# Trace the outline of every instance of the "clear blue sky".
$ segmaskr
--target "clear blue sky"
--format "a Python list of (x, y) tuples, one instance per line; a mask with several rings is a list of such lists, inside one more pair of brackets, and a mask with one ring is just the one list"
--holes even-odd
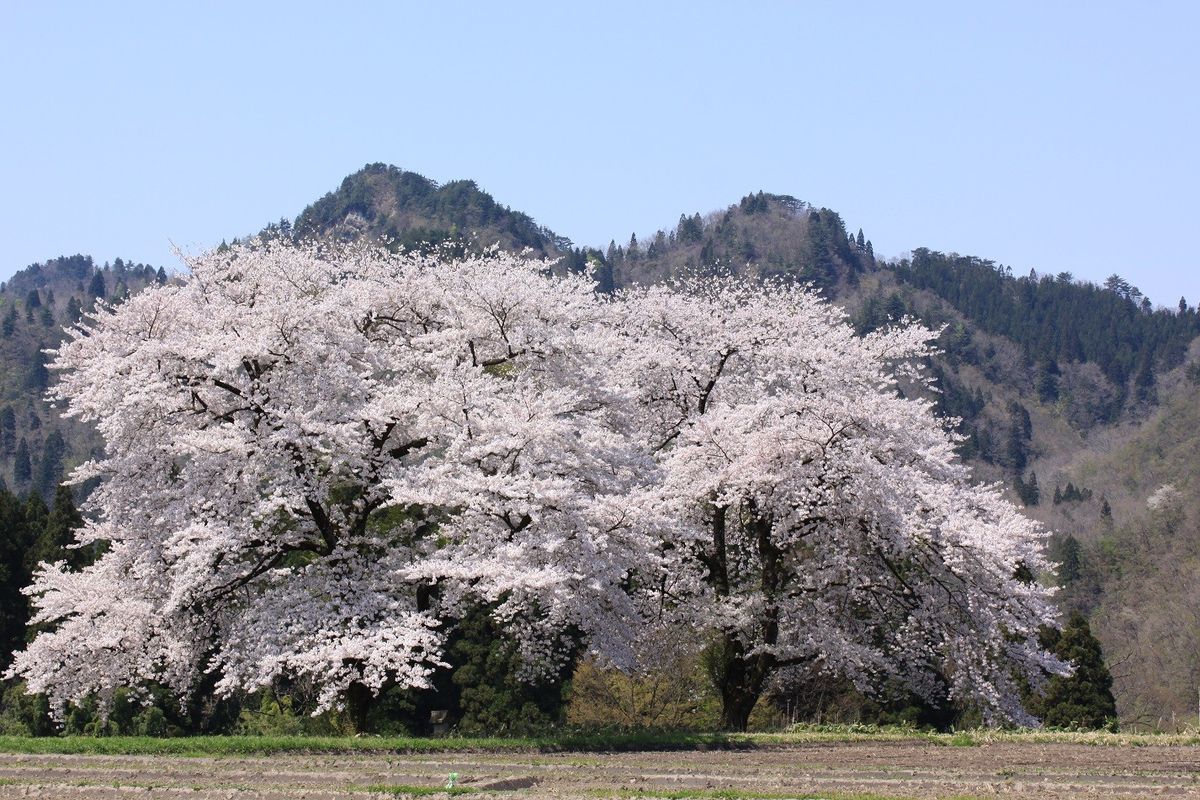
[(498, 199), (581, 244), (600, 245), (675, 224), (681, 212), (714, 211), (757, 189), (789, 194), (839, 211), (852, 231), (861, 226), (881, 254), (894, 255), (921, 246), (994, 258), (1020, 272), (1066, 271), (1097, 281), (1117, 271), (1161, 304), (1200, 301), (1200, 269), (1195, 241), (1200, 170), (1200, 3), (758, 3), (498, 3), (254, 3), (22, 3), (10, 0), (0, 10), (0, 279), (32, 262), (75, 251), (174, 266), (169, 242), (197, 250), (297, 213), (366, 162), (390, 162), (440, 181), (471, 177)]

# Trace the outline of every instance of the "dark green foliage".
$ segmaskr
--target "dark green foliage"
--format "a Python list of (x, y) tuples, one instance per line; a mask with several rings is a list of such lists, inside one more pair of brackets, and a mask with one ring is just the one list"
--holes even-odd
[(1029, 449), (1032, 437), (1032, 425), (1030, 416), (1025, 406), (1015, 400), (1009, 403), (1009, 428), (1005, 451), (1004, 464), (1019, 476), (1026, 468), (1030, 454)]
[(478, 608), (460, 620), (447, 650), (447, 659), (452, 666), (452, 698), (456, 695), (457, 702), (447, 707), (457, 714), (457, 727), (461, 733), (526, 733), (540, 731), (561, 724), (575, 658), (569, 658), (554, 675), (533, 682), (522, 676), (520, 658), (513, 643), (505, 637), (486, 609)]
[(1032, 696), (1027, 703), (1028, 709), (1042, 720), (1047, 727), (1078, 729), (1101, 729), (1114, 727), (1117, 715), (1112, 689), (1112, 678), (1104, 662), (1100, 643), (1092, 634), (1086, 618), (1075, 611), (1061, 631), (1050, 629), (1043, 630), (1042, 645), (1060, 658), (1072, 663), (1076, 671), (1070, 677), (1054, 676), (1049, 681), (1043, 696)]
[(499, 204), (472, 181), (455, 181), (441, 186), (420, 175), (383, 164), (371, 164), (344, 179), (339, 189), (326, 195), (301, 213), (289, 232), (283, 225), (270, 225), (266, 234), (304, 238), (331, 234), (340, 238), (355, 238), (362, 235), (387, 240), (411, 249), (429, 243), (459, 242), (465, 244), (472, 233), (480, 238), (472, 246), (487, 247), (499, 241), (505, 247), (519, 250), (528, 247), (541, 256), (554, 254), (562, 238), (538, 226), (529, 216)]
[(1059, 586), (1069, 587), (1080, 579), (1082, 567), (1081, 545), (1073, 535), (1066, 535), (1058, 546), (1055, 558), (1059, 565), (1058, 570)]
[(11, 455), (15, 452), (17, 444), (16, 431), (16, 416), (12, 407), (6, 405), (0, 411), (0, 456), (6, 456)]
[(1023, 480), (1020, 474), (1016, 475), (1014, 479), (1014, 487), (1022, 503), (1027, 506), (1035, 506), (1039, 504), (1040, 500), (1040, 491), (1037, 480), (1036, 472), (1031, 472), (1028, 480)]
[(756, 194), (751, 194), (742, 198), (739, 205), (740, 210), (745, 214), (765, 213), (769, 207), (769, 200), (761, 190)]
[(48, 700), (44, 695), (31, 695), (26, 693), (24, 682), (8, 682), (3, 685), (3, 692), (0, 696), (0, 732), (8, 736), (33, 736), (38, 737), (53, 736), (58, 732), (51, 718)]
[(1039, 400), (1045, 403), (1052, 403), (1058, 400), (1059, 394), (1059, 387), (1058, 383), (1060, 374), (1059, 366), (1054, 359), (1045, 359), (1039, 365), (1036, 381), (1036, 389)]
[(106, 284), (103, 272), (98, 270), (94, 274), (89, 284), (88, 291), (89, 296), (98, 299), (104, 299), (107, 294)]
[[(1089, 361), (1096, 363), (1111, 381), (1121, 388), (1137, 373), (1139, 393), (1149, 395), (1154, 370), (1173, 367), (1181, 363), (1189, 341), (1200, 332), (1200, 318), (1194, 309), (1150, 311), (1144, 306), (1140, 292), (1115, 275), (1103, 287), (1045, 276), (1014, 278), (1008, 269), (978, 258), (944, 254), (922, 248), (896, 266), (897, 278), (914, 286), (936, 293), (986, 331), (1009, 337), (1041, 362)], [(1053, 394), (1050, 382), (1039, 382), (1039, 393)]]
[(1085, 488), (1076, 488), (1072, 482), (1068, 482), (1065, 489), (1061, 490), (1056, 486), (1054, 497), (1054, 505), (1070, 502), (1085, 502), (1091, 499), (1093, 493), (1091, 489)]
[(31, 577), (26, 560), (37, 534), (35, 527), (27, 517), (25, 505), (15, 496), (6, 491), (0, 493), (0, 672), (10, 664), (12, 653), (24, 645), (26, 624), (29, 617), (28, 599), (21, 593), (21, 589), (29, 583)]
[(14, 457), (13, 466), (13, 473), (14, 481), (18, 484), (24, 484), (29, 482), (32, 476), (32, 466), (29, 448), (27, 440), (23, 436), (19, 441)]
[(682, 214), (676, 231), (676, 238), (678, 243), (683, 244), (699, 243), (703, 238), (704, 232), (702, 218), (698, 212), (691, 217)]
[(38, 562), (52, 563), (65, 560), (72, 569), (81, 568), (92, 561), (92, 551), (88, 549), (68, 548), (73, 540), (74, 531), (82, 527), (83, 519), (76, 506), (71, 489), (61, 485), (56, 487), (52, 503), (26, 557), (25, 564), (31, 571)]
[(66, 453), (66, 444), (62, 436), (57, 430), (53, 430), (44, 438), (42, 455), (38, 463), (37, 474), (33, 490), (43, 497), (49, 497), (63, 478), (64, 457)]

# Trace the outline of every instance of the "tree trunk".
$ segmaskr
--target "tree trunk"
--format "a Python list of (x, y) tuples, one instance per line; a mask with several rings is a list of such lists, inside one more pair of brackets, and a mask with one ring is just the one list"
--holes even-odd
[(356, 733), (366, 733), (368, 726), (368, 716), (375, 699), (375, 695), (365, 684), (356, 681), (350, 684), (346, 692), (346, 709), (347, 715)]
[(726, 632), (711, 653), (711, 675), (720, 695), (722, 704), (720, 725), (722, 729), (741, 732), (746, 730), (750, 715), (764, 689), (769, 672), (762, 669), (761, 656), (747, 657), (743, 644)]
[(747, 691), (740, 687), (726, 686), (722, 688), (722, 704), (720, 726), (722, 730), (741, 732), (746, 731), (751, 713), (759, 697), (758, 693)]

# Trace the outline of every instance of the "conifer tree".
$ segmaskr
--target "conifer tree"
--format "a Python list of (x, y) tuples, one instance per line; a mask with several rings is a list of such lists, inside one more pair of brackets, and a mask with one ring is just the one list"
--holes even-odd
[(13, 473), (14, 481), (19, 485), (24, 484), (29, 482), (32, 476), (32, 464), (27, 440), (23, 437), (19, 440), (14, 459)]
[(103, 271), (97, 270), (94, 274), (90, 282), (88, 291), (90, 296), (97, 299), (105, 299), (107, 292)]
[(1042, 639), (1043, 645), (1059, 657), (1072, 663), (1075, 670), (1071, 676), (1054, 676), (1049, 680), (1044, 697), (1030, 699), (1031, 710), (1041, 718), (1044, 725), (1056, 728), (1083, 729), (1101, 729), (1115, 725), (1117, 714), (1112, 688), (1113, 680), (1104, 662), (1101, 645), (1091, 632), (1086, 618), (1078, 612), (1073, 612), (1063, 630), (1046, 629)]

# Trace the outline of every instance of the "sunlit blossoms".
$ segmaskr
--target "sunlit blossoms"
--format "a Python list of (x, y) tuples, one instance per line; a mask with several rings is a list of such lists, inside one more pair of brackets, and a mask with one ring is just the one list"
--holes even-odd
[(896, 375), (915, 381), (928, 333), (914, 327), (855, 337), (836, 310), (804, 290), (715, 280), (602, 297), (584, 276), (552, 276), (549, 265), (495, 252), (461, 259), (261, 244), (199, 258), (182, 284), (156, 287), (90, 319), (57, 353), (55, 398), (70, 414), (95, 422), (106, 442), (105, 458), (79, 468), (75, 479), (100, 478), (80, 541), (107, 543), (98, 561), (78, 572), (46, 565), (31, 590), (44, 631), (18, 657), (11, 671), (62, 704), (155, 680), (186, 696), (207, 681), (222, 694), (301, 677), (322, 688), (321, 707), (343, 705), (395, 685), (423, 687), (440, 661), (448, 626), (464, 603), (483, 602), (514, 639), (532, 673), (562, 659), (568, 631), (610, 662), (628, 666), (646, 625), (688, 625), (721, 656), (726, 725), (740, 727), (769, 681), (796, 664), (836, 671), (868, 689), (890, 679), (930, 697), (940, 691), (976, 701), (993, 716), (1022, 720), (1014, 679), (1062, 668), (1037, 648), (1036, 628), (1054, 618), (1047, 591), (1027, 577), (1045, 568), (1041, 530), (990, 489), (972, 485), (927, 404), (897, 396)]

